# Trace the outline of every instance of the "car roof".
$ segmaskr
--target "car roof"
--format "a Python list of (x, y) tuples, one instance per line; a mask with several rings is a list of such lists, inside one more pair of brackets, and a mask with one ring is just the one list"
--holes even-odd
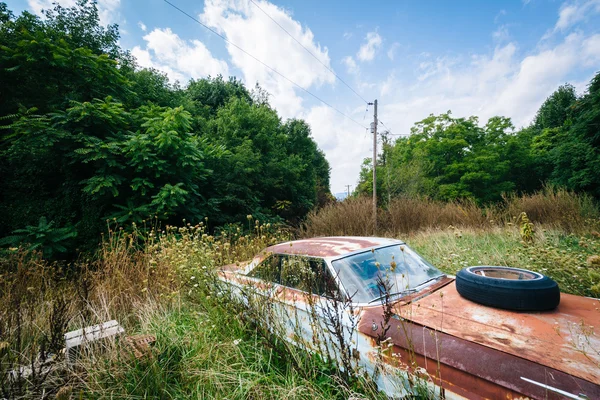
[(369, 249), (397, 244), (403, 244), (404, 242), (396, 239), (373, 237), (362, 237), (341, 236), (337, 237), (321, 237), (291, 241), (278, 244), (265, 249), (266, 252), (276, 254), (290, 254), (324, 258), (334, 258), (347, 255)]

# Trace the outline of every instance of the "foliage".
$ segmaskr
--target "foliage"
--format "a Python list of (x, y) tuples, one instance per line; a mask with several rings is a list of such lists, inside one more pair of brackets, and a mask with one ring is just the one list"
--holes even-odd
[(22, 243), (26, 244), (27, 251), (40, 251), (46, 257), (50, 259), (59, 253), (64, 253), (67, 251), (66, 242), (71, 239), (77, 236), (77, 233), (72, 226), (60, 228), (54, 228), (54, 221), (48, 222), (45, 217), (41, 217), (37, 226), (32, 226), (28, 225), (26, 228), (13, 231), (13, 235), (0, 239), (0, 245), (6, 245), (17, 246)]
[[(7, 398), (25, 398), (69, 392), (76, 397), (105, 398), (135, 397), (268, 398), (385, 398), (361, 375), (351, 384), (344, 382), (340, 370), (323, 358), (303, 351), (275, 334), (252, 318), (261, 316), (246, 305), (234, 302), (216, 281), (214, 271), (218, 265), (246, 260), (269, 244), (289, 239), (289, 233), (268, 224), (262, 224), (249, 217), (249, 233), (242, 232), (241, 227), (232, 227), (216, 237), (208, 233), (204, 224), (160, 228), (152, 224), (146, 230), (135, 227), (129, 233), (113, 223), (95, 258), (81, 261), (71, 273), (45, 261), (37, 254), (18, 250), (0, 261), (0, 394)], [(555, 279), (563, 292), (598, 297), (600, 235), (592, 229), (583, 234), (567, 234), (563, 230), (536, 225), (536, 240), (524, 247), (517, 225), (432, 229), (403, 237), (430, 261), (448, 273), (454, 273), (468, 264), (507, 265), (539, 271)], [(141, 357), (136, 359), (122, 342), (105, 342), (84, 352), (73, 369), (53, 368), (28, 378), (8, 379), (7, 372), (21, 365), (32, 365), (49, 358), (66, 331), (101, 322), (115, 318), (124, 326), (127, 335), (140, 333), (156, 335), (156, 345)], [(386, 357), (386, 341), (382, 340), (381, 357)]]
[(266, 220), (298, 222), (314, 207), (329, 201), (329, 165), (313, 140), (308, 125), (300, 120), (282, 121), (266, 100), (269, 95), (253, 96), (238, 79), (218, 77), (192, 80), (184, 87), (170, 84), (166, 75), (152, 69), (139, 69), (134, 58), (118, 46), (119, 33), (115, 25), (101, 27), (95, 1), (79, 0), (74, 7), (55, 6), (41, 19), (27, 12), (16, 17), (0, 2), (0, 80), (5, 83), (0, 90), (0, 185), (4, 188), (0, 201), (0, 238), (29, 225), (33, 226), (42, 216), (61, 226), (73, 226), (78, 233), (70, 248), (93, 253), (107, 219), (127, 225), (155, 218), (174, 225), (185, 219), (196, 223), (208, 217), (215, 226), (245, 221), (245, 216), (251, 214)]
[[(130, 234), (113, 223), (95, 258), (81, 263), (73, 274), (66, 274), (37, 255), (20, 251), (0, 262), (0, 395), (9, 399), (59, 395), (69, 391), (74, 397), (101, 398), (111, 397), (244, 398), (346, 399), (358, 392), (373, 398), (383, 398), (361, 376), (353, 387), (340, 380), (340, 369), (318, 356), (308, 353), (272, 334), (263, 323), (258, 325), (247, 316), (253, 310), (231, 300), (217, 283), (215, 273), (217, 264), (247, 260), (268, 245), (289, 238), (287, 233), (268, 224), (262, 224), (250, 218), (251, 234), (235, 229), (225, 235), (213, 236), (207, 233), (205, 224), (167, 227), (162, 231), (152, 226), (146, 232), (134, 227)], [(149, 333), (156, 336), (156, 345), (140, 358), (135, 358), (122, 341), (104, 341), (97, 345), (89, 344), (77, 360), (75, 368), (54, 368), (29, 377), (9, 378), (9, 371), (21, 365), (32, 365), (50, 358), (48, 349), (62, 357), (51, 345), (53, 337), (63, 338), (65, 331), (117, 318), (128, 334)]]
[[(381, 177), (381, 187), (378, 191), (389, 197), (424, 195), (443, 200), (472, 199), (483, 202), (498, 201), (502, 193), (514, 190), (514, 184), (508, 179), (511, 165), (511, 155), (505, 151), (512, 125), (508, 119), (499, 117), (491, 118), (484, 127), (479, 127), (477, 117), (466, 118), (452, 118), (449, 112), (438, 116), (431, 116), (417, 123), (412, 129), (412, 135), (408, 138), (398, 139), (393, 146), (384, 146), (383, 162), (378, 163), (378, 177)], [(366, 181), (370, 173), (366, 163), (361, 174), (361, 180)], [(358, 189), (366, 188), (361, 184)]]
[[(561, 86), (542, 104), (530, 126), (515, 131), (510, 119), (497, 116), (491, 118), (482, 127), (476, 117), (454, 118), (448, 113), (429, 117), (415, 124), (409, 138), (398, 138), (393, 145), (384, 131), (383, 137), (383, 153), (377, 163), (378, 193), (382, 201), (388, 202), (393, 198), (398, 198), (426, 196), (438, 200), (473, 200), (480, 204), (488, 204), (499, 201), (503, 195), (526, 193), (533, 193), (548, 184), (600, 198), (598, 174), (594, 173), (600, 166), (600, 72), (590, 82), (587, 94), (578, 97), (573, 86), (568, 84)], [(356, 194), (370, 194), (372, 185), (371, 161), (366, 158), (362, 168)]]

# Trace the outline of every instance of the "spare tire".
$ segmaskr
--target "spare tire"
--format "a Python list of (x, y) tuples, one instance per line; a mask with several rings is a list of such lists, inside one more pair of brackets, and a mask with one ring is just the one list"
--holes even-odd
[(560, 291), (557, 283), (548, 277), (536, 272), (522, 269), (497, 266), (473, 266), (460, 270), (456, 277), (456, 288), (460, 295), (467, 299), (487, 306), (518, 311), (543, 311), (555, 309), (560, 301)]

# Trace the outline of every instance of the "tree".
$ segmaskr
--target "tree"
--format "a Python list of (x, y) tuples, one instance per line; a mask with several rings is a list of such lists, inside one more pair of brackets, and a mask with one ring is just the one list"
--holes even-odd
[(588, 92), (572, 105), (572, 122), (564, 125), (564, 131), (556, 136), (560, 139), (551, 153), (551, 157), (554, 162), (554, 168), (552, 174), (552, 182), (575, 191), (585, 191), (593, 194), (596, 198), (600, 198), (600, 178), (598, 172), (600, 168), (600, 73), (597, 73), (589, 84)]
[(77, 233), (77, 237), (69, 236), (71, 249), (92, 251), (99, 240), (107, 219), (114, 219), (126, 228), (151, 216), (170, 224), (179, 224), (183, 218), (194, 223), (208, 216), (212, 226), (245, 220), (248, 214), (267, 220), (298, 221), (317, 204), (323, 204), (329, 200), (329, 165), (312, 138), (309, 126), (302, 120), (282, 121), (268, 103), (268, 94), (259, 87), (252, 93), (237, 79), (220, 77), (193, 80), (185, 87), (170, 84), (165, 74), (152, 69), (140, 69), (133, 57), (118, 46), (118, 29), (116, 25), (101, 27), (95, 1), (79, 0), (74, 7), (66, 8), (56, 4), (43, 20), (27, 12), (16, 17), (0, 2), (0, 144), (0, 237), (10, 237), (4, 243), (25, 240), (26, 232), (59, 232), (64, 228)]
[[(476, 117), (464, 118), (452, 118), (449, 112), (438, 116), (432, 115), (414, 125), (411, 137), (397, 140), (393, 146), (384, 146), (383, 162), (378, 162), (378, 193), (385, 193), (387, 187), (393, 195), (416, 196), (427, 196), (443, 200), (472, 199), (482, 202), (498, 201), (503, 193), (514, 189), (514, 185), (510, 180), (510, 159), (505, 150), (513, 127), (509, 119), (501, 117), (492, 117), (484, 127), (480, 127)], [(358, 191), (370, 190), (365, 183), (371, 182), (369, 165), (364, 162)]]
[(552, 95), (547, 98), (538, 111), (533, 122), (533, 126), (537, 129), (541, 130), (562, 127), (569, 117), (571, 113), (570, 109), (577, 99), (575, 88), (571, 84), (566, 84), (559, 87)]

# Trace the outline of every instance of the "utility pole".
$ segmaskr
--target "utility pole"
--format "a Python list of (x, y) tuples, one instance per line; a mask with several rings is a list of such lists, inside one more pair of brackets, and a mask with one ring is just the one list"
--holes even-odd
[(347, 188), (347, 198), (349, 198), (350, 194), (350, 186), (352, 185), (345, 185)]
[(377, 152), (377, 123), (378, 125), (377, 116), (377, 100), (374, 100), (374, 121), (372, 125), (373, 139), (373, 161), (372, 165), (373, 173), (373, 223), (374, 229), (373, 233), (375, 237), (377, 234), (377, 187), (376, 174)]

